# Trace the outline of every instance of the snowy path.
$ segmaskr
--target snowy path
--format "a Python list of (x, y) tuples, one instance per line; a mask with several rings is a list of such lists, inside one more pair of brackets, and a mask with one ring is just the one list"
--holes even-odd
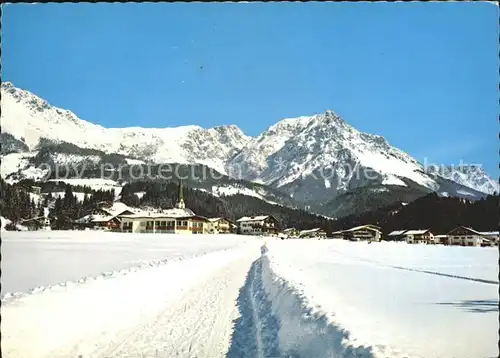
[(107, 348), (91, 356), (98, 358), (113, 358), (133, 356), (144, 357), (224, 357), (228, 348), (232, 329), (232, 322), (237, 316), (237, 308), (235, 304), (238, 294), (238, 290), (245, 279), (249, 266), (256, 256), (252, 253), (236, 260), (214, 273), (214, 275), (201, 284), (187, 291), (172, 305), (168, 305), (151, 321), (141, 328), (123, 336), (123, 342), (113, 343)]
[(159, 266), (110, 279), (101, 279), (78, 286), (56, 289), (27, 296), (3, 305), (2, 312), (2, 350), (5, 358), (51, 358), (158, 357), (225, 357), (229, 346), (234, 322), (238, 317), (238, 309), (236, 305), (240, 289), (252, 264), (259, 256), (260, 241), (241, 247)]

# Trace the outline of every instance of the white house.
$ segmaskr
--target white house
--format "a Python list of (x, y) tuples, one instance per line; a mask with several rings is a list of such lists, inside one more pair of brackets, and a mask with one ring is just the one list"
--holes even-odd
[(491, 247), (492, 246), (497, 246), (499, 243), (499, 232), (497, 231), (493, 232), (480, 232), (481, 235), (486, 238), (490, 240)]
[(207, 233), (208, 225), (208, 219), (202, 216), (195, 214), (192, 210), (185, 207), (183, 197), (182, 182), (179, 185), (179, 194), (178, 201), (175, 208), (163, 210), (159, 210), (155, 212), (151, 211), (143, 211), (132, 213), (124, 213), (117, 216), (120, 219), (121, 231), (125, 232), (144, 233), (165, 233), (188, 234), (200, 234)]
[(381, 235), (381, 229), (379, 226), (367, 224), (369, 225), (365, 225), (359, 226), (343, 231), (345, 239), (352, 241), (380, 241)]
[(409, 230), (398, 230), (390, 232), (387, 236), (387, 240), (390, 241), (406, 241), (406, 238), (405, 233)]
[(313, 228), (315, 229), (304, 230), (300, 231), (299, 236), (299, 238), (326, 238), (327, 235), (325, 231), (320, 228)]
[(241, 234), (252, 235), (276, 235), (279, 230), (279, 225), (277, 220), (271, 215), (262, 215), (260, 216), (243, 217), (237, 220), (238, 227)]
[(207, 232), (212, 234), (227, 233), (231, 233), (234, 226), (233, 222), (228, 219), (220, 217), (216, 218), (208, 218), (207, 228)]
[(449, 239), (447, 235), (440, 234), (438, 235), (434, 235), (434, 243), (437, 244), (449, 245)]
[(426, 229), (422, 229), (418, 230), (409, 230), (404, 233), (405, 239), (407, 243), (412, 244), (433, 244), (434, 242), (434, 236), (432, 232), (430, 230)]
[(450, 245), (471, 246), (491, 246), (491, 239), (486, 235), (471, 228), (463, 226), (460, 226), (447, 233), (448, 238)]

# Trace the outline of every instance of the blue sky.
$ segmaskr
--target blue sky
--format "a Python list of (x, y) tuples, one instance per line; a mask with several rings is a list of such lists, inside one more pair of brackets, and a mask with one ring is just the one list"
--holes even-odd
[(332, 109), (359, 130), (384, 136), (389, 142), (420, 160), (435, 163), (480, 163), (491, 175), (498, 176), (498, 121), (499, 107), (498, 6), (486, 3), (221, 3), (35, 4), (10, 4), (4, 8), (2, 23), (2, 78), (47, 100), (53, 105), (71, 110), (83, 119), (109, 127), (137, 126), (162, 127), (196, 124), (205, 127), (236, 123), (247, 135), (256, 135), (282, 118), (313, 114)]

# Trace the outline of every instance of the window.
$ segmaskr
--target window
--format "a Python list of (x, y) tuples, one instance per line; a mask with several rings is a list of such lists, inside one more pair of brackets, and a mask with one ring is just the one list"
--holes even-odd
[(179, 220), (177, 220), (177, 226), (182, 226), (182, 222)]
[(183, 226), (188, 226), (188, 221), (183, 221)]

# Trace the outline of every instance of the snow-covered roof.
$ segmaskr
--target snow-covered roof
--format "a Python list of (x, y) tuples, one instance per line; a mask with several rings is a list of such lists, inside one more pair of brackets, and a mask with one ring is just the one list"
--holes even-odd
[(107, 222), (116, 217), (112, 215), (111, 215), (89, 214), (82, 217), (74, 221), (77, 223), (81, 223), (100, 222)]
[(448, 236), (444, 234), (440, 234), (438, 235), (434, 235), (434, 238), (445, 238)]
[(418, 230), (410, 230), (406, 231), (405, 235), (421, 235), (426, 233), (430, 231), (427, 229), (420, 229)]
[(144, 217), (159, 218), (171, 218), (192, 217), (197, 215), (190, 209), (184, 208), (185, 209), (179, 208), (170, 208), (172, 209), (167, 209), (159, 211), (159, 210), (154, 211), (152, 210), (139, 210), (141, 211), (136, 210), (134, 214), (120, 215), (120, 217), (127, 218), (140, 218)]
[(113, 219), (116, 216), (108, 215), (110, 216), (98, 215), (93, 215), (91, 219), (91, 222), (107, 222)]
[(126, 211), (134, 212), (138, 211), (137, 210), (130, 207), (123, 203), (119, 202), (114, 202), (112, 206), (108, 208), (101, 208), (101, 210), (105, 211), (111, 215), (116, 216)]
[(161, 212), (172, 217), (184, 217), (193, 216), (197, 215), (190, 209), (186, 208), (173, 208), (169, 209), (166, 209)]
[(472, 233), (479, 236), (483, 236), (484, 234), (473, 229), (469, 227), (461, 226), (460, 226), (456, 228), (447, 233), (448, 234), (449, 234), (454, 231), (460, 228), (464, 229), (471, 232)]
[(315, 228), (313, 229), (304, 230), (300, 231), (300, 234), (312, 233), (314, 232), (323, 231), (325, 231), (320, 228)]
[(495, 232), (480, 232), (480, 234), (487, 236), (499, 236), (499, 232), (497, 231), (493, 231)]
[(255, 221), (260, 221), (264, 220), (269, 217), (269, 215), (265, 215), (263, 216), (259, 216), (247, 217), (243, 217), (237, 220), (237, 222)]
[(380, 231), (379, 227), (375, 226), (376, 225), (372, 225), (368, 224), (370, 225), (364, 225), (351, 228), (345, 231), (349, 232), (358, 230), (363, 229), (375, 230)]
[(222, 218), (220, 217), (216, 217), (218, 218), (208, 218), (208, 221), (211, 222), (216, 222), (222, 220)]
[(405, 230), (395, 230), (397, 231), (392, 231), (392, 232), (387, 235), (389, 236), (397, 236), (401, 235), (407, 231)]

